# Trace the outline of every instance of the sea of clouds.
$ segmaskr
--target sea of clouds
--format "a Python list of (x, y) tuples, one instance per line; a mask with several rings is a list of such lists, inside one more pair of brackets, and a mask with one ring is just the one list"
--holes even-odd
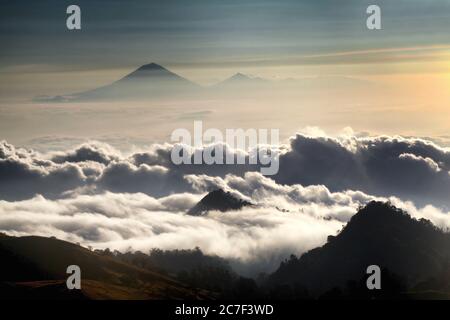
[[(292, 254), (299, 254), (325, 243), (328, 235), (335, 235), (361, 206), (372, 200), (390, 201), (395, 205), (408, 211), (413, 217), (430, 219), (439, 228), (449, 229), (450, 150), (424, 139), (382, 136), (364, 137), (349, 135), (336, 138), (323, 135), (296, 134), (286, 145), (280, 146), (280, 171), (276, 176), (263, 177), (253, 165), (173, 165), (169, 157), (173, 144), (155, 145), (148, 149), (126, 155), (104, 143), (89, 142), (67, 151), (41, 153), (0, 142), (0, 232), (18, 236), (27, 235), (51, 236), (88, 246), (121, 250), (139, 250), (146, 252), (152, 248), (175, 249), (200, 247), (205, 253), (218, 255), (231, 260), (243, 273), (273, 270), (281, 260)], [(208, 191), (221, 188), (256, 205), (238, 211), (222, 212), (211, 212), (204, 216), (191, 216), (186, 214)], [(229, 149), (226, 152), (243, 152)]]

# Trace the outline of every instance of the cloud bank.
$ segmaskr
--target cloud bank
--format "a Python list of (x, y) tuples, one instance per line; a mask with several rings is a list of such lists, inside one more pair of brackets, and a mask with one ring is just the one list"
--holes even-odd
[[(91, 195), (81, 194), (54, 200), (40, 196), (16, 202), (0, 201), (0, 231), (16, 236), (31, 235), (52, 236), (96, 248), (109, 248), (124, 251), (140, 250), (147, 253), (151, 248), (172, 249), (190, 249), (199, 246), (205, 253), (214, 254), (229, 259), (237, 270), (243, 274), (252, 275), (262, 271), (273, 271), (281, 260), (292, 254), (300, 254), (325, 243), (328, 236), (336, 234), (359, 208), (370, 200), (386, 200), (355, 191), (332, 193), (324, 186), (280, 185), (259, 173), (249, 172), (243, 177), (231, 175), (213, 180), (206, 176), (190, 176), (197, 189), (208, 188), (212, 184), (222, 187), (239, 196), (251, 198), (256, 206), (229, 212), (211, 212), (205, 216), (190, 216), (185, 212), (201, 199), (204, 193), (181, 193), (159, 198), (155, 198), (142, 193), (115, 193), (109, 192)], [(406, 209), (416, 218), (427, 218), (441, 228), (450, 228), (450, 215), (430, 206), (418, 210), (413, 204), (391, 197), (391, 203)]]
[[(371, 200), (391, 201), (395, 205), (408, 211), (413, 217), (429, 219), (440, 228), (450, 229), (448, 202), (450, 159), (449, 149), (423, 139), (384, 136), (372, 137), (360, 137), (349, 135), (336, 138), (320, 135), (298, 134), (290, 139), (289, 144), (280, 146), (280, 172), (275, 176), (263, 177), (256, 166), (192, 165), (173, 165), (170, 160), (171, 144), (155, 145), (149, 149), (129, 154), (123, 154), (107, 144), (95, 142), (85, 143), (72, 150), (42, 154), (34, 151), (16, 147), (6, 142), (0, 142), (0, 231), (13, 235), (32, 235), (53, 236), (96, 248), (148, 251), (152, 248), (175, 249), (199, 247), (206, 253), (219, 255), (232, 261), (244, 273), (274, 270), (281, 259), (293, 254), (299, 254), (325, 243), (328, 236), (336, 234), (357, 210)], [(219, 187), (257, 205), (237, 211), (225, 212), (210, 212), (207, 216), (194, 217), (186, 214), (207, 192)], [(227, 152), (243, 152), (228, 149)]]
[(369, 137), (362, 137), (349, 136), (338, 138), (323, 136), (314, 137), (300, 134), (290, 140), (290, 149), (280, 159), (280, 171), (274, 180), (283, 184), (292, 184), (299, 183), (305, 185), (323, 184), (334, 191), (339, 191), (351, 189), (382, 196), (396, 196), (406, 200), (411, 200), (421, 206), (431, 204), (449, 208), (450, 202), (448, 196), (450, 189), (450, 149), (441, 147), (432, 142), (416, 138), (391, 137), (387, 136)]
[[(412, 201), (419, 206), (430, 204), (441, 207), (447, 210), (450, 206), (449, 192), (450, 188), (450, 149), (442, 147), (430, 141), (417, 138), (392, 137), (388, 136), (364, 137), (349, 135), (336, 138), (324, 135), (314, 136), (303, 134), (298, 134), (290, 139), (289, 144), (280, 146), (280, 168), (278, 174), (272, 177), (277, 183), (285, 185), (324, 185), (332, 191), (358, 190), (370, 194), (387, 197), (393, 196)], [(192, 181), (187, 181), (186, 177), (190, 175), (205, 175), (211, 177), (224, 177), (229, 174), (243, 177), (246, 172), (260, 171), (257, 165), (175, 165), (171, 162), (170, 155), (173, 145), (154, 145), (149, 149), (127, 155), (122, 154), (107, 144), (96, 142), (85, 143), (72, 150), (43, 154), (15, 147), (5, 142), (0, 142), (0, 199), (11, 200), (23, 200), (39, 194), (52, 198), (62, 197), (65, 192), (82, 189), (97, 192), (109, 191), (133, 193), (140, 192), (156, 197), (165, 196), (176, 193), (194, 191)], [(225, 147), (225, 152), (234, 154), (244, 152)]]

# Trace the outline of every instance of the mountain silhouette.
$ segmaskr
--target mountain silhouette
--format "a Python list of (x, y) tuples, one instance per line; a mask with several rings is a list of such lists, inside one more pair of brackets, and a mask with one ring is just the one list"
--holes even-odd
[(271, 275), (269, 282), (273, 285), (299, 285), (316, 294), (325, 292), (335, 287), (344, 287), (351, 281), (360, 281), (366, 277), (366, 270), (369, 265), (377, 265), (383, 270), (388, 270), (389, 275), (395, 275), (404, 282), (406, 288), (410, 290), (421, 288), (444, 292), (450, 295), (450, 234), (438, 229), (426, 219), (416, 220), (401, 210), (394, 207), (388, 203), (383, 203), (374, 201), (358, 211), (338, 235), (329, 237), (328, 241), (324, 246), (312, 250), (304, 254), (299, 258), (293, 256), (281, 264), (278, 270)]
[(170, 81), (177, 82), (181, 84), (194, 84), (186, 79), (170, 71), (162, 66), (155, 63), (150, 63), (140, 67), (116, 82), (116, 83), (124, 83), (128, 81), (139, 81), (151, 79), (165, 80)]
[(118, 80), (104, 86), (81, 92), (55, 96), (42, 95), (34, 98), (34, 102), (54, 102), (58, 103), (76, 101), (93, 101), (148, 100), (182, 98), (201, 98), (205, 99), (231, 97), (255, 97), (279, 95), (285, 97), (286, 93), (299, 91), (308, 92), (316, 90), (347, 90), (352, 87), (366, 90), (374, 88), (374, 83), (360, 79), (336, 76), (328, 77), (314, 77), (295, 79), (273, 80), (247, 75), (239, 72), (226, 79), (208, 87), (201, 86), (179, 75), (156, 63), (150, 63), (141, 66)]
[(143, 99), (171, 97), (179, 95), (189, 95), (197, 92), (201, 87), (194, 83), (170, 71), (162, 66), (155, 63), (149, 63), (138, 68), (122, 78), (110, 84), (91, 90), (62, 96), (50, 97), (45, 96), (34, 99), (39, 102), (46, 101), (60, 102), (65, 101), (96, 100), (124, 100), (134, 99), (138, 100)]
[(237, 94), (237, 93), (241, 94), (245, 92), (256, 90), (263, 88), (267, 85), (271, 84), (271, 81), (258, 77), (251, 76), (239, 72), (213, 86), (212, 85), (212, 89), (223, 91), (223, 90), (228, 91), (229, 94)]
[(155, 63), (151, 63), (142, 66), (124, 77), (109, 85), (89, 91), (81, 93), (75, 95), (76, 99), (129, 99), (156, 98), (168, 96), (174, 96), (182, 94), (187, 94), (200, 88), (196, 84), (182, 77)]
[(210, 211), (215, 210), (223, 212), (233, 210), (238, 210), (246, 206), (252, 205), (251, 203), (241, 199), (239, 199), (234, 196), (229, 192), (226, 192), (221, 189), (218, 189), (210, 192), (204, 197), (192, 208), (188, 212), (188, 214), (195, 215), (203, 215)]
[[(144, 269), (119, 261), (113, 257), (105, 256), (71, 243), (52, 238), (36, 237), (38, 236), (16, 237), (0, 235), (0, 297), (39, 298), (107, 299), (187, 299), (202, 298), (195, 290), (167, 276), (148, 268)], [(81, 270), (81, 290), (68, 290), (65, 282), (68, 276), (65, 271), (69, 265), (78, 265)]]

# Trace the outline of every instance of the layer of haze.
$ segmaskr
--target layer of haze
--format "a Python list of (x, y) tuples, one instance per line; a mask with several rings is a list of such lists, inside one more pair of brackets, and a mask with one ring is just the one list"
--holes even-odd
[[(63, 148), (91, 138), (106, 141), (121, 148), (167, 140), (173, 129), (181, 127), (191, 128), (193, 120), (203, 120), (206, 127), (227, 128), (280, 128), (283, 139), (300, 128), (319, 127), (333, 134), (349, 126), (356, 132), (398, 134), (446, 140), (449, 133), (450, 39), (448, 24), (450, 16), (450, 0), (377, 1), (382, 11), (382, 30), (372, 32), (366, 28), (366, 7), (374, 1), (347, 0), (338, 2), (330, 0), (308, 1), (177, 1), (128, 1), (126, 7), (120, 1), (76, 1), (82, 11), (82, 31), (66, 30), (66, 8), (72, 1), (41, 1), (3, 1), (0, 19), (0, 137), (16, 144), (40, 149)], [(203, 86), (212, 86), (238, 72), (269, 79), (285, 87), (282, 93), (265, 90), (251, 94), (244, 88), (236, 87), (232, 93), (215, 96), (133, 102), (33, 103), (32, 99), (39, 95), (60, 95), (92, 89), (115, 81), (142, 65), (155, 62)]]

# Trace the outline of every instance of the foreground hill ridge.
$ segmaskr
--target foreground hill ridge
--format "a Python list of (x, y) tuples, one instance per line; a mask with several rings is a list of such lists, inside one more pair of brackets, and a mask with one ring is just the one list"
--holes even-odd
[[(327, 296), (336, 297), (344, 295), (361, 298), (392, 297), (432, 298), (450, 299), (450, 234), (434, 226), (430, 221), (423, 219), (418, 220), (389, 203), (372, 201), (359, 209), (337, 236), (329, 236), (327, 243), (305, 253), (300, 257), (292, 256), (281, 263), (279, 268), (271, 274), (258, 280), (259, 286), (251, 279), (239, 280), (221, 258), (210, 258), (197, 249), (193, 251), (175, 251), (176, 260), (172, 260), (170, 252), (155, 251), (156, 256), (164, 259), (166, 268), (173, 270), (166, 273), (147, 262), (148, 256), (142, 253), (113, 255), (110, 251), (92, 251), (71, 243), (53, 238), (46, 238), (34, 236), (22, 237), (12, 237), (0, 234), (0, 296), (13, 294), (34, 297), (36, 293), (46, 292), (47, 296), (58, 295), (87, 299), (121, 299), (125, 298), (142, 299), (207, 299), (215, 297), (218, 291), (228, 297), (234, 297), (244, 289), (246, 294), (257, 297), (298, 298)], [(228, 210), (229, 201), (235, 206), (244, 206), (243, 202), (219, 188), (207, 194), (199, 203), (203, 205), (200, 212), (209, 206)], [(68, 293), (64, 286), (65, 268), (71, 264), (79, 264), (83, 272), (83, 281), (87, 280), (84, 290), (74, 296)], [(377, 264), (383, 271), (382, 293), (368, 293), (364, 280), (367, 266)], [(202, 267), (173, 278), (169, 273), (184, 265), (183, 258), (188, 263)], [(184, 284), (178, 279), (184, 279), (189, 285)], [(230, 282), (239, 289), (230, 287)]]
[[(128, 294), (129, 298), (148, 299), (205, 299), (206, 295), (170, 277), (152, 269), (143, 269), (133, 265), (122, 262), (110, 256), (103, 255), (72, 243), (54, 238), (48, 238), (36, 236), (13, 237), (2, 235), (0, 239), (0, 257), (2, 262), (0, 266), (0, 297), (7, 296), (11, 293), (26, 294), (33, 297), (41, 292), (48, 293), (49, 298), (60, 295), (64, 298), (115, 299), (122, 299), (124, 294)], [(65, 287), (66, 267), (73, 264), (81, 267), (83, 281), (82, 292), (70, 291)]]
[(279, 269), (270, 276), (271, 283), (296, 283), (305, 287), (314, 292), (322, 292), (333, 287), (345, 287), (349, 281), (360, 281), (364, 278), (367, 266), (375, 264), (386, 270), (400, 279), (405, 288), (426, 287), (434, 279), (440, 279), (441, 286), (437, 286), (446, 292), (450, 292), (450, 234), (434, 226), (429, 220), (423, 219), (417, 220), (404, 211), (395, 207), (389, 203), (372, 201), (358, 211), (350, 220), (337, 236), (330, 236), (326, 244), (303, 254), (300, 258), (293, 256), (281, 264)]

